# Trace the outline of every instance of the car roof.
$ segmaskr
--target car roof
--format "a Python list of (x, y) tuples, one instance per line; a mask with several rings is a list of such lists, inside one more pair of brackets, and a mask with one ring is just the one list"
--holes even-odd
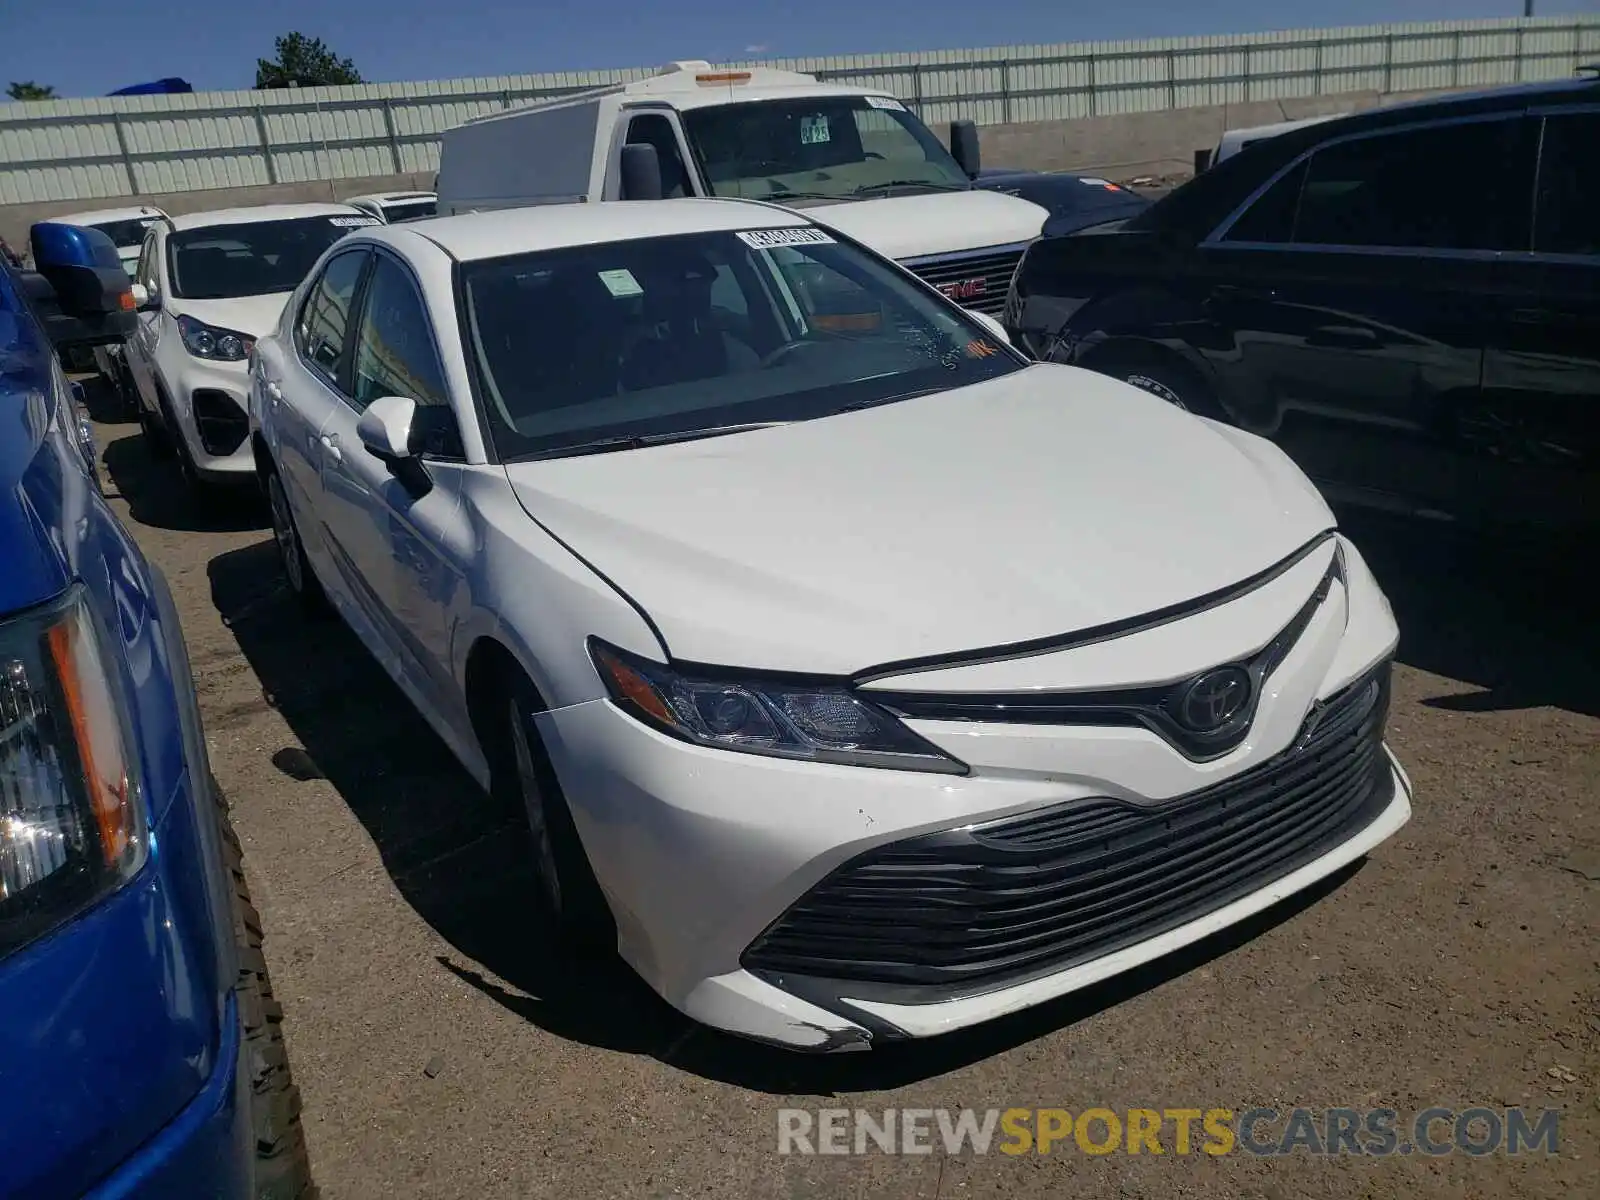
[(321, 216), (339, 216), (366, 215), (347, 204), (277, 204), (186, 213), (171, 218), (172, 228), (184, 230), (226, 225)]
[(362, 231), (369, 238), (404, 246), (408, 238), (422, 236), (462, 262), (542, 250), (674, 235), (810, 225), (811, 221), (801, 214), (769, 204), (735, 199), (684, 198), (652, 201), (620, 201), (532, 206), (428, 219)]
[(100, 224), (120, 221), (153, 218), (159, 219), (167, 215), (160, 208), (153, 206), (137, 206), (104, 209), (57, 215), (41, 219), (42, 222), (51, 222), (76, 225)]

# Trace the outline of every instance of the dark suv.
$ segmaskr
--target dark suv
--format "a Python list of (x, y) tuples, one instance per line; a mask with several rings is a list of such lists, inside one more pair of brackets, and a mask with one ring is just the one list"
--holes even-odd
[(1198, 413), (1224, 419), (1276, 440), (1335, 498), (1479, 523), (1595, 524), (1600, 517), (1600, 71), (1582, 78), (1389, 107), (1295, 130), (1250, 146), (1114, 230), (1036, 242), (1016, 271), (1004, 318), (1013, 341), (1033, 355), (1116, 375)]

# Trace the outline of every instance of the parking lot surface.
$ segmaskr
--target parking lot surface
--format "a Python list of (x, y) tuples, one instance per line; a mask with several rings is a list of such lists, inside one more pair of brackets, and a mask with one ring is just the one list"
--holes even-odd
[[(1600, 1194), (1600, 636), (1588, 563), (1537, 549), (1483, 551), (1462, 538), (1366, 520), (1349, 524), (1393, 601), (1403, 633), (1390, 740), (1417, 787), (1414, 820), (1364, 864), (1314, 892), (1174, 959), (1014, 1018), (938, 1041), (825, 1059), (792, 1056), (697, 1029), (663, 1005), (621, 966), (576, 967), (555, 956), (532, 915), (531, 878), (517, 831), (491, 823), (471, 781), (352, 636), (334, 620), (307, 621), (283, 587), (263, 512), (247, 500), (190, 502), (170, 465), (151, 459), (133, 424), (98, 423), (107, 489), (139, 542), (170, 578), (187, 631), (216, 773), (233, 803), (287, 1025), (316, 1175), (325, 1197), (1060, 1197), (1567, 1197)], [(1087, 1155), (1069, 1142), (1051, 1154), (802, 1156), (777, 1153), (780, 1108), (1288, 1109), (1293, 1106), (1554, 1108), (1561, 1113), (1559, 1155), (1334, 1158), (1162, 1153)]]

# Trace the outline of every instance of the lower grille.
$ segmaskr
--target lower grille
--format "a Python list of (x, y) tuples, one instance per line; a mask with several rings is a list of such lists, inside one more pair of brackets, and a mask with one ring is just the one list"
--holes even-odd
[(1003, 311), (1012, 276), (1026, 247), (1015, 246), (932, 259), (911, 260), (903, 264), (915, 274), (967, 308), (996, 316)]
[(1314, 711), (1291, 749), (1237, 777), (1154, 808), (1107, 799), (1080, 801), (975, 827), (931, 834), (873, 849), (837, 869), (791, 907), (743, 953), (744, 967), (770, 976), (792, 974), (851, 983), (853, 996), (890, 998), (910, 987), (923, 1000), (980, 992), (1058, 971), (1153, 937), (1242, 897), (1310, 862), (1370, 824), (1392, 798), (1390, 770), (1381, 743), (1389, 703), (1388, 663)]
[(241, 446), (248, 435), (248, 418), (239, 401), (226, 392), (210, 389), (198, 389), (192, 395), (193, 413), (200, 441), (207, 453), (218, 457), (232, 454)]

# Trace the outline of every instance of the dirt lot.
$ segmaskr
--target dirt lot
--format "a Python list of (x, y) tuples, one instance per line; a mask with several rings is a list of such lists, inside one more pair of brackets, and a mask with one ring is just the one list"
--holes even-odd
[[(98, 425), (109, 489), (145, 549), (170, 577), (187, 628), (217, 773), (230, 795), (267, 930), (267, 953), (285, 1006), (316, 1172), (326, 1197), (1060, 1197), (1600, 1197), (1600, 643), (1591, 566), (1525, 552), (1486, 555), (1455, 539), (1364, 522), (1353, 526), (1394, 602), (1404, 633), (1390, 738), (1417, 786), (1417, 815), (1398, 837), (1329, 887), (1153, 969), (989, 1027), (930, 1043), (832, 1059), (792, 1057), (692, 1028), (622, 969), (575, 969), (556, 960), (529, 915), (528, 878), (515, 836), (485, 824), (472, 784), (351, 636), (335, 622), (307, 623), (283, 590), (261, 511), (248, 504), (190, 503), (128, 424)], [(1070, 1146), (1051, 1155), (803, 1157), (775, 1153), (781, 1107), (1287, 1107), (1547, 1106), (1561, 1111), (1561, 1154), (1339, 1159), (1123, 1155), (1091, 1157)]]

